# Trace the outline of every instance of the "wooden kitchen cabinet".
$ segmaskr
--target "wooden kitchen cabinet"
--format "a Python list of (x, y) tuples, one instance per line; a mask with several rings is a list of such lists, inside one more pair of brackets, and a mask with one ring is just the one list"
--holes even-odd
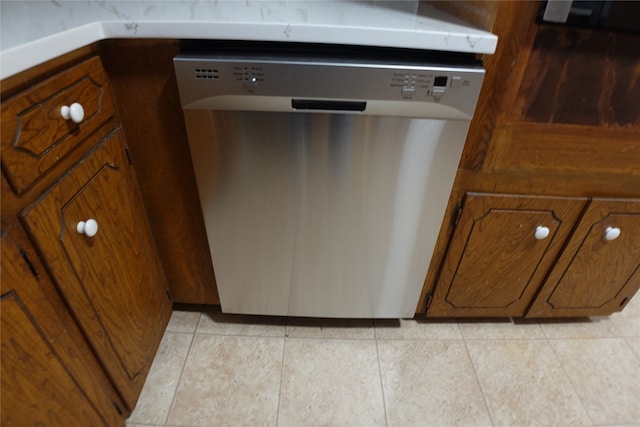
[[(86, 348), (81, 359), (53, 357), (47, 342), (56, 343), (55, 338), (38, 328), (31, 313), (54, 300), (53, 295), (27, 306), (15, 294), (5, 290), (5, 259), (14, 260), (9, 249), (2, 248), (3, 274), (3, 342), (2, 359), (20, 355), (5, 345), (5, 325), (8, 340), (22, 349), (22, 361), (38, 360), (43, 370), (34, 369), (28, 380), (18, 379), (19, 387), (29, 382), (48, 382), (47, 371), (56, 378), (62, 372), (69, 372), (70, 380), (61, 379), (59, 387), (38, 394), (23, 388), (2, 390), (2, 414), (19, 414), (32, 407), (53, 409), (58, 404), (73, 406), (59, 416), (79, 417), (69, 424), (66, 418), (48, 420), (44, 425), (120, 425), (134, 407), (171, 314), (171, 301), (166, 279), (158, 256), (137, 185), (124, 135), (115, 112), (115, 104), (109, 81), (94, 48), (86, 48), (2, 82), (2, 233), (17, 229), (26, 242), (20, 247), (33, 246), (29, 253), (39, 280), (48, 282), (60, 304), (56, 305), (58, 316), (71, 322), (63, 330), (78, 331), (69, 335), (64, 348)], [(90, 406), (76, 401), (77, 396), (104, 396), (115, 395), (108, 402), (108, 410), (117, 414), (117, 422), (92, 400)], [(85, 116), (77, 122), (61, 118), (61, 106), (82, 103)], [(28, 281), (33, 269), (29, 267), (14, 271), (9, 283)], [(98, 233), (80, 232), (78, 223), (96, 221)], [(99, 387), (81, 378), (104, 378), (105, 386)], [(24, 342), (11, 338), (20, 332)], [(33, 347), (25, 347), (28, 340), (34, 340)], [(72, 391), (74, 380), (78, 391)]]
[[(126, 155), (122, 133), (118, 130), (104, 141), (64, 178), (21, 214), (21, 218), (76, 319), (129, 408), (133, 409), (171, 313), (171, 302), (160, 265), (153, 253), (153, 241), (145, 220), (143, 207), (137, 194)], [(77, 223), (91, 219), (97, 222), (97, 235), (91, 236), (77, 232)]]
[(640, 200), (596, 200), (591, 201), (585, 213), (527, 314), (527, 317), (569, 317), (607, 315), (621, 310), (640, 287)]
[[(632, 224), (636, 214), (620, 208), (640, 198), (640, 88), (638, 84), (640, 57), (634, 49), (640, 40), (637, 34), (541, 24), (536, 21), (541, 5), (537, 2), (456, 1), (432, 3), (497, 35), (500, 40), (495, 53), (482, 58), (486, 73), (479, 101), (469, 131), (441, 230), (425, 280), (425, 285), (417, 310), (430, 316), (489, 315), (492, 310), (482, 308), (481, 277), (496, 278), (498, 273), (457, 270), (465, 244), (458, 235), (464, 219), (454, 226), (457, 208), (469, 193), (522, 194), (551, 198), (578, 197), (589, 201), (564, 242), (566, 246), (529, 288), (530, 307), (516, 312), (529, 317), (589, 316), (612, 313), (622, 308), (633, 294), (638, 281), (637, 256), (630, 241), (640, 241), (640, 235)], [(595, 231), (603, 218), (614, 219), (621, 211), (625, 220), (627, 243), (621, 238), (605, 246), (601, 238), (605, 230)], [(460, 278), (465, 279), (468, 300), (479, 297), (479, 306), (461, 310), (450, 301), (454, 297), (460, 299), (463, 291), (454, 287), (463, 283)], [(487, 247), (482, 257), (479, 251), (473, 261), (481, 268), (497, 261), (495, 254)], [(502, 273), (510, 280), (518, 272), (517, 268)], [(495, 309), (498, 316), (514, 315), (512, 311)], [(605, 208), (616, 199), (622, 204)], [(514, 246), (513, 258), (521, 251)], [(625, 248), (620, 256), (616, 246)], [(595, 59), (601, 66), (591, 66)]]
[(471, 193), (467, 196), (449, 245), (427, 314), (432, 317), (579, 317), (611, 314), (622, 309), (640, 287), (640, 200), (624, 200), (495, 195)]
[(524, 315), (534, 295), (562, 247), (578, 217), (585, 206), (586, 199), (558, 198), (470, 193), (466, 198), (455, 230), (453, 234), (427, 314), (436, 317), (520, 317)]
[(80, 333), (38, 260), (37, 256), (20, 227), (16, 225), (2, 230), (2, 277), (0, 305), (1, 323), (1, 425), (6, 426), (30, 426), (41, 425), (63, 427), (77, 425), (80, 419), (85, 426), (109, 426), (124, 425), (124, 415), (119, 398), (91, 354), (91, 350), (84, 342)]

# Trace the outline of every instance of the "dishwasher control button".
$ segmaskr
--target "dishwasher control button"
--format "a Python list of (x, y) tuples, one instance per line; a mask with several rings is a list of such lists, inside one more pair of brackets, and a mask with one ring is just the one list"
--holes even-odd
[(413, 98), (415, 92), (415, 88), (411, 87), (406, 87), (402, 88), (401, 94), (403, 98)]
[(457, 88), (461, 86), (462, 81), (462, 77), (458, 76), (454, 76), (451, 78), (450, 87), (453, 88)]
[(432, 91), (432, 93), (434, 97), (438, 96), (438, 97), (443, 95), (445, 92), (445, 88), (443, 87), (434, 87)]
[(256, 77), (252, 77), (246, 80), (245, 79), (243, 86), (245, 90), (252, 91), (256, 88), (257, 84), (257, 80)]

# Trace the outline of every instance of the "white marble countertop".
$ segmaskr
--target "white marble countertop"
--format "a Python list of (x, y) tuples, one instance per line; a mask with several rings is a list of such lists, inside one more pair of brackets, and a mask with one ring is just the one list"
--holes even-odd
[(461, 21), (418, 1), (296, 0), (201, 0), (197, 1), (131, 0), (75, 1), (71, 0), (23, 1), (1, 0), (0, 5), (0, 78), (5, 78), (73, 50), (99, 40), (113, 38), (145, 38), (251, 40), (328, 43), (409, 48), (488, 54), (495, 52), (498, 38), (494, 35), (471, 27)]

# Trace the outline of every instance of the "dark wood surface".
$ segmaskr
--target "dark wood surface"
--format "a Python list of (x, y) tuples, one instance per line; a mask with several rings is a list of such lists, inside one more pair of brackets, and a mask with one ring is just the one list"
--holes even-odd
[[(103, 365), (115, 384), (129, 409), (133, 409), (171, 314), (171, 302), (168, 296), (166, 280), (153, 250), (153, 241), (125, 152), (123, 135), (119, 132), (110, 136), (34, 204), (23, 211), (21, 218), (45, 262), (56, 284)], [(97, 236), (91, 237), (76, 233), (76, 223), (91, 218), (97, 220), (99, 226)]]
[[(605, 315), (621, 310), (640, 287), (640, 200), (603, 200), (597, 199), (590, 202), (589, 206), (558, 260), (526, 317), (571, 317)], [(622, 233), (616, 240), (608, 241), (604, 238), (607, 227), (619, 227)]]
[[(124, 419), (128, 414), (111, 384), (101, 368), (54, 287), (20, 225), (7, 226), (2, 224), (2, 243), (1, 322), (2, 355), (1, 360), (1, 425), (6, 426), (23, 426), (40, 425), (65, 427), (79, 424), (77, 420), (82, 420), (82, 425), (124, 426)], [(122, 414), (117, 413), (116, 406), (122, 409)]]
[(640, 60), (640, 36), (615, 32), (568, 29), (560, 30), (556, 27), (542, 26), (538, 29), (526, 72), (522, 81), (514, 114), (524, 121), (539, 123), (568, 124), (606, 128), (640, 128), (640, 68), (637, 64)]
[[(584, 207), (586, 200), (582, 199), (527, 197), (504, 195), (469, 194), (465, 201), (461, 216), (450, 243), (429, 311), (430, 316), (453, 317), (522, 317)], [(538, 240), (534, 237), (537, 226), (549, 227), (550, 234), (546, 239)]]
[(201, 212), (182, 112), (172, 62), (179, 49), (178, 42), (174, 40), (108, 40), (102, 44), (102, 56), (116, 95), (119, 112), (130, 148), (142, 194), (158, 249), (170, 286), (174, 301), (178, 303), (220, 304)]

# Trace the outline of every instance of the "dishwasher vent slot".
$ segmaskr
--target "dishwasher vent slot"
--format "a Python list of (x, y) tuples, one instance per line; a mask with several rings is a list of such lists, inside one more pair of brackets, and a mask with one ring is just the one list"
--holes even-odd
[(216, 69), (204, 68), (195, 68), (194, 70), (194, 74), (196, 79), (218, 79), (219, 77), (218, 70)]

